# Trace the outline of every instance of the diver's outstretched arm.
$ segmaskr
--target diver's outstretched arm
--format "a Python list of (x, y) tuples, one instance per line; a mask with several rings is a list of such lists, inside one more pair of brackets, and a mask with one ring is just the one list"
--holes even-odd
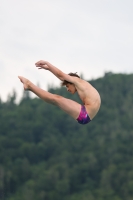
[(51, 72), (58, 78), (62, 81), (66, 80), (67, 81), (71, 83), (73, 83), (77, 82), (77, 77), (73, 77), (67, 74), (66, 74), (59, 69), (48, 62), (46, 61), (41, 60), (36, 63), (35, 64), (37, 68), (38, 66), (38, 69), (42, 69), (49, 70)]

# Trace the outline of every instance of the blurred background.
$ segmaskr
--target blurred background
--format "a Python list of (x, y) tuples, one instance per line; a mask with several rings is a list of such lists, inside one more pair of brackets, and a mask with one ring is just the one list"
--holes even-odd
[[(78, 0), (65, 1), (25, 0), (21, 1), (13, 0), (0, 0), (0, 25), (1, 29), (0, 34), (0, 146), (0, 200), (116, 200), (133, 200), (133, 125), (132, 121), (133, 117), (133, 63), (132, 59), (133, 45), (133, 11), (132, 13), (133, 3), (131, 0), (100, 0)], [(87, 125), (83, 126), (79, 124), (56, 107), (48, 104), (44, 102), (29, 92), (25, 92), (22, 85), (17, 77), (19, 75), (24, 76), (36, 84), (52, 93), (56, 93), (65, 97), (70, 98), (81, 103), (77, 95), (70, 95), (65, 89), (60, 87), (60, 81), (54, 75), (47, 71), (36, 69), (35, 62), (42, 59), (48, 61), (66, 73), (72, 72), (76, 72), (89, 82), (97, 89), (100, 94), (102, 102), (101, 107), (99, 112), (92, 122)]]

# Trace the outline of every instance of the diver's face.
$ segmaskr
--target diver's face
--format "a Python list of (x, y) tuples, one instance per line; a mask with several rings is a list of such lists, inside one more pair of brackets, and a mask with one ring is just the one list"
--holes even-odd
[(75, 88), (74, 84), (68, 83), (66, 85), (67, 91), (71, 93), (72, 94), (74, 94), (76, 92), (76, 88)]

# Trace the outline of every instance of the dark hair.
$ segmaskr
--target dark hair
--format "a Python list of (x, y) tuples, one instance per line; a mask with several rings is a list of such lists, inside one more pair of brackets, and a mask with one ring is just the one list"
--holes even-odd
[[(70, 72), (68, 75), (80, 78), (80, 76), (76, 73), (78, 72), (74, 73)], [(61, 82), (61, 86), (64, 86), (69, 83), (72, 84), (72, 83), (65, 80)]]

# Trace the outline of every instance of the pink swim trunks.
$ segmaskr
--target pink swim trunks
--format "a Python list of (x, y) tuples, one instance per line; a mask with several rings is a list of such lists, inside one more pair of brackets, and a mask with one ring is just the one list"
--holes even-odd
[(81, 110), (78, 118), (77, 119), (78, 123), (82, 124), (86, 124), (90, 122), (91, 121), (90, 116), (89, 118), (87, 111), (86, 113), (86, 109), (84, 105), (82, 105), (81, 108)]

